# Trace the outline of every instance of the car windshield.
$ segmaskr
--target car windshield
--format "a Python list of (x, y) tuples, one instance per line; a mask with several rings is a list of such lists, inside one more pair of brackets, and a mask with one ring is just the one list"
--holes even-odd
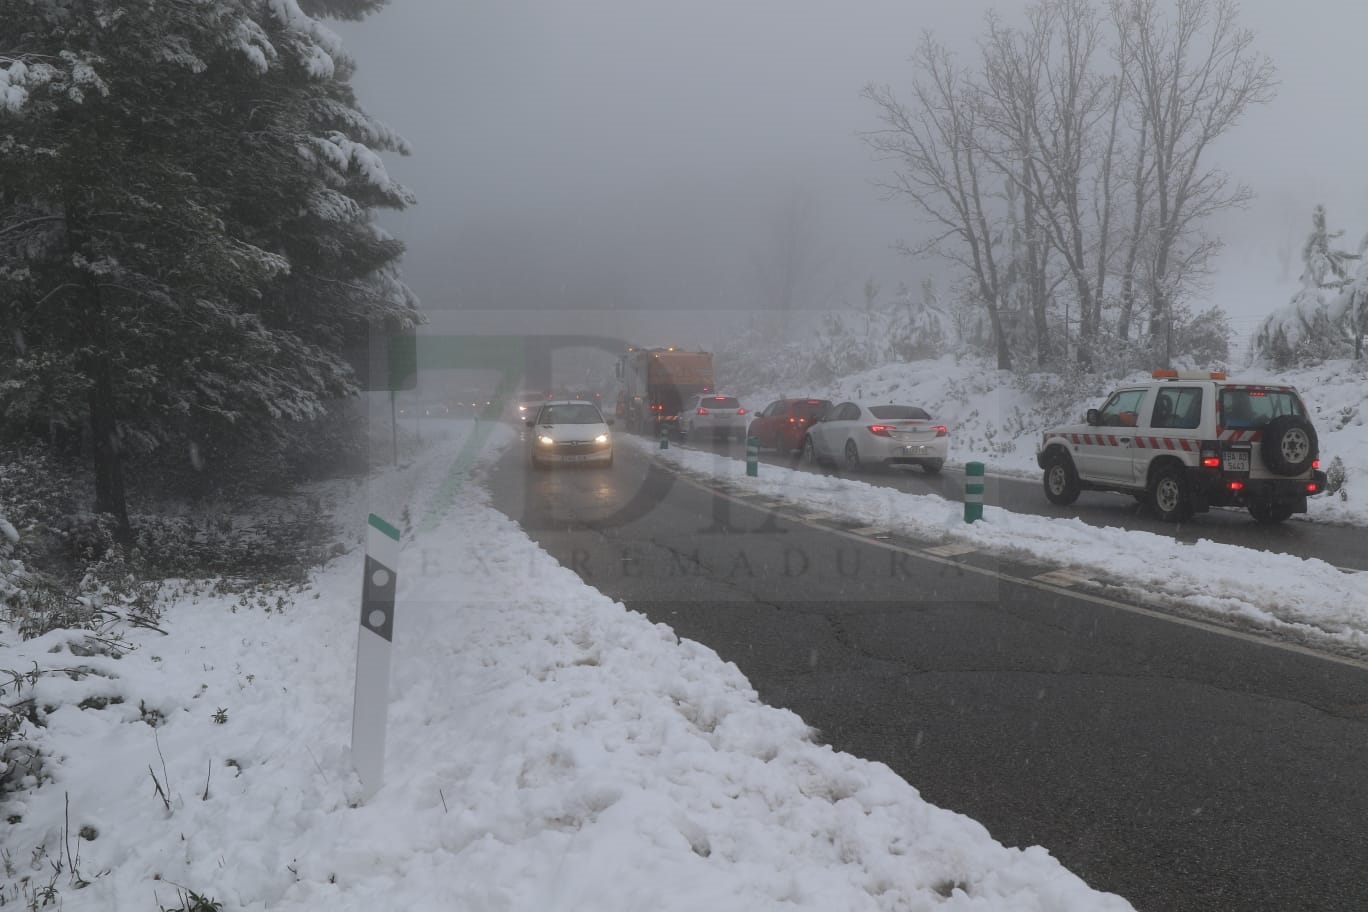
[(929, 420), (930, 416), (926, 411), (918, 407), (894, 405), (883, 405), (869, 407), (869, 412), (879, 419), (888, 420), (910, 419)]
[(591, 424), (602, 423), (603, 419), (598, 409), (589, 403), (567, 403), (544, 406), (538, 417), (538, 424)]

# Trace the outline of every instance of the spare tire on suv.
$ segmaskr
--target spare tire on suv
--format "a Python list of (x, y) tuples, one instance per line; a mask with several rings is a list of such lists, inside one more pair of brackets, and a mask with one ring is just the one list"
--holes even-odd
[(1264, 463), (1270, 471), (1283, 476), (1296, 476), (1310, 470), (1318, 456), (1318, 438), (1312, 425), (1305, 418), (1295, 415), (1283, 415), (1272, 419), (1263, 429), (1260, 452)]

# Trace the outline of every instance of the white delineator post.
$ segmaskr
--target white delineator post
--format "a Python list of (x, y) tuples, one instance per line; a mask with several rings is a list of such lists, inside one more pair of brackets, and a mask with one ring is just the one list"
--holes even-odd
[(352, 760), (363, 784), (363, 799), (369, 799), (379, 790), (383, 779), (384, 749), (400, 535), (397, 529), (374, 514), (369, 514), (368, 521), (360, 623), (358, 641), (352, 736)]

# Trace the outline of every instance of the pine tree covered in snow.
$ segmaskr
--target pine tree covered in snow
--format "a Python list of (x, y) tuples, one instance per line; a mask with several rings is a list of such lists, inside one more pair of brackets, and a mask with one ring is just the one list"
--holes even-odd
[(381, 4), (370, 0), (216, 0), (187, 4), (0, 0), (0, 21), (18, 40), (0, 55), (0, 348), (0, 428), (12, 433), (55, 425), (89, 429), (95, 468), (98, 512), (113, 513), (127, 534), (121, 452), (248, 427), (265, 440), (288, 421), (319, 417), (330, 398), (355, 392), (343, 349), (382, 321), (402, 325), (417, 321), (417, 303), (395, 271), (403, 247), (371, 223), (375, 207), (402, 208), (412, 197), (387, 176), (379, 151), (407, 151), (401, 139), (358, 109), (348, 82), (352, 71), (337, 37), (304, 11), (358, 19)]
[(1344, 231), (1329, 232), (1325, 208), (1318, 205), (1313, 212), (1313, 227), (1302, 250), (1303, 268), (1300, 288), (1289, 304), (1265, 318), (1256, 332), (1254, 346), (1256, 354), (1276, 366), (1283, 367), (1337, 357), (1361, 357), (1363, 337), (1368, 330), (1368, 264), (1363, 256), (1368, 249), (1367, 235), (1353, 252), (1338, 248), (1334, 243)]

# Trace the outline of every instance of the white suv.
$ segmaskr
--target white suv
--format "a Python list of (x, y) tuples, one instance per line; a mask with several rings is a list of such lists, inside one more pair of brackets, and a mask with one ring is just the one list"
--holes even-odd
[(706, 393), (690, 397), (684, 404), (679, 415), (678, 431), (681, 439), (694, 439), (706, 433), (723, 440), (729, 440), (734, 436), (742, 439), (746, 434), (751, 417), (736, 397)]
[(1318, 439), (1303, 402), (1293, 387), (1230, 382), (1223, 373), (1165, 371), (1154, 371), (1152, 380), (1123, 387), (1113, 392), (1100, 409), (1089, 409), (1084, 424), (1059, 427), (1043, 432), (1037, 453), (1047, 499), (1062, 506), (1075, 502), (1081, 490), (1123, 491), (1148, 504), (1161, 519), (1178, 522), (1214, 507), (1244, 507), (1259, 522), (1280, 522), (1295, 513), (1306, 513), (1308, 496), (1323, 492), (1327, 476), (1319, 470)]

